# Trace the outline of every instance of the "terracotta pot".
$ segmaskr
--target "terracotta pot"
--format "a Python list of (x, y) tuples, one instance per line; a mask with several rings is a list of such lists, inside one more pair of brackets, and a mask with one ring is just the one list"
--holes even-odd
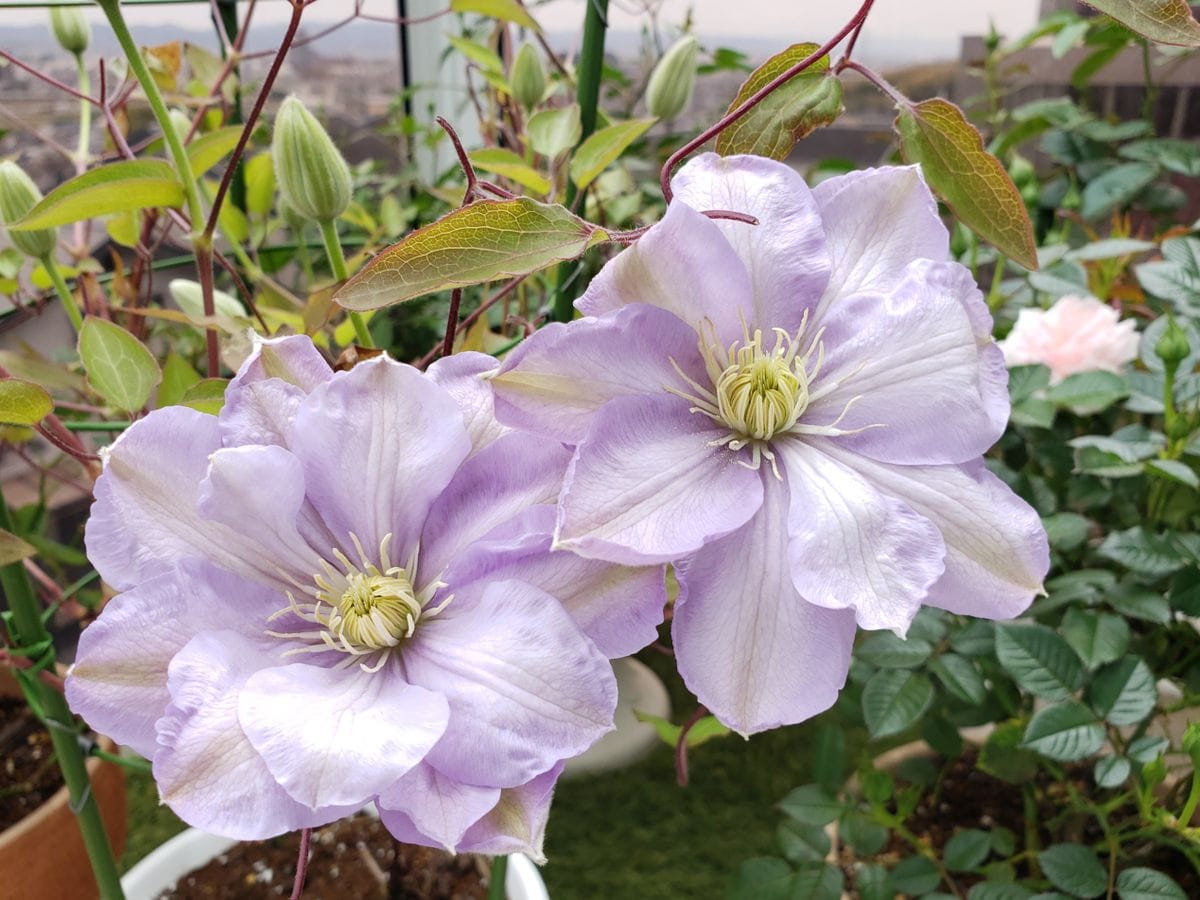
[[(98, 897), (98, 891), (74, 813), (70, 809), (65, 785), (32, 814), (0, 834), (0, 900), (86, 900)], [(126, 836), (126, 802), (124, 776), (121, 766), (92, 757), (88, 759), (87, 766), (93, 793), (99, 805), (114, 853), (118, 858), (123, 850)], [(23, 695), (9, 669), (0, 670), (0, 695), (10, 697)], [(100, 744), (106, 751), (116, 753), (117, 747), (106, 738), (100, 737)]]
[[(163, 844), (133, 867), (121, 880), (128, 900), (152, 900), (184, 876), (207, 863), (236, 844), (236, 840), (216, 836), (191, 827)], [(522, 854), (510, 855), (506, 879), (506, 893), (508, 900), (549, 900), (548, 893), (535, 864)]]

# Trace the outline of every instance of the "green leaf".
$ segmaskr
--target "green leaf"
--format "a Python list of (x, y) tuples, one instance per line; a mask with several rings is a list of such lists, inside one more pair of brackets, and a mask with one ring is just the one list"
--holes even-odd
[(1050, 759), (1058, 761), (1072, 761), (1082, 759), (1096, 752), (1104, 744), (1105, 734), (1103, 728), (1090, 709), (1075, 701), (1067, 701), (1040, 709), (1036, 712), (1025, 731), (1024, 746)]
[(78, 352), (86, 370), (89, 384), (112, 406), (129, 413), (136, 412), (145, 406), (154, 388), (161, 380), (162, 375), (157, 362), (148, 348), (126, 330), (106, 320), (88, 316), (79, 332)]
[(1065, 258), (1080, 261), (1093, 261), (1117, 258), (1153, 250), (1156, 246), (1153, 242), (1126, 238), (1110, 238), (1092, 242), (1069, 252)]
[(569, 170), (571, 180), (581, 189), (587, 186), (650, 128), (656, 120), (651, 118), (619, 122), (598, 130), (588, 137), (576, 150), (571, 159)]
[(779, 804), (783, 812), (796, 821), (809, 825), (823, 826), (837, 819), (844, 809), (843, 804), (832, 794), (816, 784), (795, 788)]
[(1087, 698), (1096, 713), (1110, 723), (1118, 726), (1137, 724), (1152, 712), (1157, 701), (1157, 690), (1154, 675), (1144, 661), (1138, 657), (1128, 656), (1104, 666), (1097, 672), (1087, 691)]
[(536, 152), (550, 159), (554, 159), (577, 144), (582, 136), (582, 127), (580, 117), (580, 108), (576, 103), (564, 107), (542, 110), (529, 117), (526, 127), (530, 144)]
[(551, 188), (550, 181), (539, 172), (530, 166), (518, 154), (503, 148), (486, 148), (470, 152), (469, 157), (475, 168), (507, 178), (541, 195), (547, 195)]
[(1159, 169), (1155, 164), (1139, 162), (1128, 162), (1113, 167), (1086, 184), (1081, 195), (1081, 213), (1087, 221), (1097, 220), (1127, 205), (1147, 186), (1157, 177)]
[(447, 40), (455, 49), (469, 60), (477, 65), (483, 73), (503, 73), (505, 68), (502, 60), (495, 52), (473, 41), (457, 36), (447, 35)]
[(936, 889), (941, 884), (941, 876), (931, 861), (921, 856), (911, 856), (900, 861), (890, 872), (889, 879), (893, 890), (899, 893), (914, 895), (924, 894)]
[(1200, 26), (1192, 16), (1187, 0), (1104, 0), (1084, 0), (1091, 6), (1112, 17), (1135, 32), (1144, 36), (1155, 42), (1190, 47), (1200, 47)]
[(159, 160), (133, 160), (108, 163), (69, 180), (54, 189), (39, 202), (17, 223), (8, 227), (19, 230), (48, 228), (128, 210), (155, 207), (180, 207), (184, 201), (184, 194), (174, 170), (169, 163)]
[(1087, 539), (1091, 525), (1087, 518), (1076, 513), (1068, 512), (1060, 512), (1042, 518), (1042, 523), (1046, 531), (1051, 546), (1060, 551), (1066, 551), (1073, 550), (1083, 545)]
[(871, 856), (881, 851), (886, 844), (890, 834), (888, 829), (876, 822), (867, 815), (850, 811), (839, 821), (839, 838), (854, 849), (859, 859)]
[(156, 400), (156, 409), (180, 403), (188, 389), (202, 380), (200, 374), (181, 356), (173, 350), (168, 355), (163, 366), (163, 375)]
[[(796, 143), (818, 128), (831, 124), (842, 112), (842, 86), (838, 78), (829, 71), (829, 56), (823, 56), (802, 73), (790, 79), (722, 132), (716, 140), (716, 152), (723, 156), (746, 153), (784, 161)], [(771, 57), (750, 75), (742, 85), (727, 112), (735, 109), (772, 80), (819, 49), (816, 43), (797, 43)]]
[(1038, 861), (1045, 875), (1055, 887), (1073, 896), (1089, 900), (1103, 894), (1107, 887), (1107, 873), (1093, 850), (1078, 844), (1061, 843), (1053, 845), (1038, 853)]
[(1065, 407), (1079, 415), (1090, 415), (1104, 410), (1129, 393), (1128, 387), (1123, 378), (1115, 373), (1104, 371), (1091, 371), (1073, 374), (1047, 390), (1046, 398), (1061, 407)]
[(964, 657), (953, 653), (945, 653), (930, 664), (930, 669), (938, 678), (950, 693), (967, 703), (981, 706), (987, 698), (987, 690), (982, 676), (974, 664)]
[(830, 838), (824, 827), (805, 824), (795, 820), (787, 819), (780, 822), (776, 829), (776, 840), (785, 857), (794, 864), (822, 862), (831, 850)]
[(188, 388), (181, 399), (181, 404), (201, 412), (212, 415), (217, 415), (223, 406), (225, 398), (225, 391), (228, 385), (228, 380), (219, 378), (208, 378), (200, 381)]
[(790, 900), (794, 874), (791, 867), (783, 860), (776, 857), (758, 857), (743, 861), (737, 869), (726, 900)]
[(1129, 529), (1110, 533), (1097, 550), (1100, 555), (1119, 563), (1138, 574), (1155, 577), (1171, 574), (1184, 567), (1186, 560), (1171, 539), (1171, 535), (1158, 535), (1146, 531), (1141, 525)]
[(186, 150), (193, 173), (198, 177), (202, 175), (235, 149), (243, 130), (242, 125), (231, 125), (197, 136), (187, 145)]
[(986, 881), (974, 885), (968, 893), (968, 900), (1025, 900), (1032, 897), (1031, 892), (1023, 886), (1014, 882), (1000, 881)]
[(1010, 784), (1021, 784), (1030, 780), (1036, 775), (1039, 767), (1038, 757), (1031, 751), (1020, 746), (1024, 735), (1024, 728), (1017, 722), (1003, 722), (998, 724), (989, 736), (981, 749), (977, 765), (980, 770)]
[(1169, 481), (1193, 488), (1200, 488), (1200, 478), (1192, 468), (1182, 461), (1165, 459), (1151, 460), (1145, 463), (1145, 470), (1150, 473)]
[(1048, 367), (1038, 364), (1014, 366), (1009, 371), (1009, 379), (1008, 388), (1011, 402), (1015, 404), (1031, 397), (1038, 392), (1048, 387), (1050, 379), (1050, 371)]
[(12, 564), (32, 556), (37, 552), (36, 548), (16, 535), (0, 528), (0, 566)]
[[(718, 721), (715, 717), (710, 715), (701, 718), (689, 729), (686, 742), (689, 748), (697, 747), (716, 737), (724, 736), (730, 733), (729, 729)], [(663, 718), (634, 709), (634, 714), (638, 721), (652, 725), (662, 741), (671, 747), (675, 747), (678, 743), (682, 727)]]
[(1127, 748), (1127, 755), (1135, 762), (1141, 765), (1145, 765), (1153, 761), (1168, 749), (1169, 743), (1166, 738), (1156, 736), (1144, 735), (1131, 741)]
[(1103, 788), (1113, 788), (1118, 787), (1128, 778), (1132, 767), (1129, 759), (1123, 756), (1104, 756), (1097, 760), (1093, 774), (1097, 786)]
[(901, 673), (882, 669), (867, 682), (862, 695), (862, 708), (865, 721), (871, 737), (877, 739), (901, 732), (916, 723), (932, 702), (934, 695), (933, 685), (926, 675), (914, 672)]
[(813, 776), (817, 783), (829, 791), (836, 792), (845, 780), (846, 752), (845, 735), (840, 727), (828, 724), (818, 726), (813, 737), (813, 745), (811, 767)]
[(1191, 141), (1165, 138), (1152, 138), (1126, 144), (1117, 151), (1123, 158), (1156, 163), (1173, 172), (1191, 177), (1200, 177), (1200, 147)]
[(900, 136), (901, 153), (906, 162), (921, 164), (924, 176), (935, 193), (947, 203), (962, 222), (1006, 255), (1031, 271), (1038, 268), (1032, 225), (1022, 198), (1003, 165), (985, 149), (979, 132), (968, 122), (960, 109), (948, 101), (936, 98), (901, 108), (895, 126)]
[(943, 850), (943, 861), (949, 870), (957, 872), (968, 872), (977, 868), (987, 859), (991, 849), (991, 837), (987, 832), (977, 829), (966, 829), (955, 834), (947, 841)]
[(1119, 873), (1116, 881), (1117, 893), (1120, 900), (1186, 900), (1186, 893), (1169, 875), (1144, 867), (1131, 867)]
[(1130, 629), (1125, 619), (1120, 616), (1071, 607), (1065, 614), (1060, 627), (1061, 634), (1089, 669), (1121, 658), (1127, 650), (1130, 642)]
[(276, 186), (273, 160), (270, 151), (264, 151), (250, 158), (245, 165), (246, 201), (246, 211), (252, 215), (267, 216), (273, 208)]
[(995, 637), (994, 623), (983, 620), (970, 620), (950, 637), (950, 646), (956, 652), (971, 657), (985, 656), (992, 653), (994, 649)]
[(534, 31), (541, 31), (540, 26), (528, 13), (525, 8), (514, 0), (451, 0), (450, 9), (456, 13), (476, 13), (489, 17), (511, 22)]
[(1083, 668), (1079, 658), (1065, 640), (1048, 628), (1039, 624), (996, 623), (996, 653), (1001, 664), (1021, 687), (1040, 697), (1050, 700), (1063, 700), (1079, 689), (1083, 680)]
[(607, 239), (606, 233), (573, 215), (562, 206), (543, 204), (527, 198), (507, 200), (482, 200), (452, 212), (429, 225), (415, 231), (381, 253), (339, 290), (334, 299), (347, 309), (362, 311), (380, 308), (437, 291), (531, 273), (555, 263), (575, 258), (594, 244)]
[(1103, 599), (1117, 612), (1127, 618), (1134, 618), (1162, 625), (1168, 624), (1171, 620), (1170, 604), (1160, 592), (1146, 588), (1134, 582), (1123, 582), (1112, 589)]
[(888, 886), (888, 872), (883, 866), (875, 863), (860, 863), (856, 868), (854, 874), (860, 900), (895, 900)]
[(884, 668), (914, 668), (927, 662), (933, 656), (933, 647), (929, 642), (918, 639), (902, 639), (890, 631), (870, 634), (859, 643), (854, 652), (858, 658), (872, 665)]
[(822, 863), (818, 865), (803, 866), (796, 871), (789, 900), (840, 900), (844, 886), (844, 875), (840, 868), (830, 863)]
[(38, 423), (53, 411), (54, 403), (49, 393), (38, 384), (14, 378), (6, 378), (0, 381), (0, 424), (8, 425), (31, 426)]

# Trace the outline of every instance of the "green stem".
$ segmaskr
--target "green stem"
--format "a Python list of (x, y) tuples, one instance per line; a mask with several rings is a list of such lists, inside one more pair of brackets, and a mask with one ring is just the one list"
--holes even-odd
[[(84, 754), (79, 742), (77, 728), (63, 695), (33, 675), (18, 678), (28, 702), (50, 725), (48, 730), (57, 760), (69, 793), (70, 807), (74, 810), (102, 900), (124, 900), (116, 864), (96, 799), (91, 790)], [(51, 638), (44, 625), (39, 604), (22, 562), (18, 561), (0, 568), (0, 581), (11, 615), (8, 621), (12, 638), (19, 646), (32, 647), (45, 644), (49, 648)], [(0, 492), (0, 529), (11, 532), (14, 528), (4, 496)]]
[(77, 335), (81, 329), (83, 324), (83, 318), (78, 305), (62, 274), (61, 270), (51, 254), (47, 254), (41, 261), (51, 280)]
[[(80, 100), (80, 120), (77, 156), (77, 161), (81, 166), (85, 166), (89, 158), (92, 105), (89, 100)], [(82, 53), (76, 55), (78, 78), (78, 88), (80, 93), (86, 95), (90, 94), (90, 84), (86, 64)]]
[(489, 881), (488, 900), (506, 900), (506, 878), (508, 862), (508, 856), (497, 856), (492, 858), (492, 867)]
[(1200, 772), (1194, 772), (1191, 787), (1185, 805), (1177, 820), (1185, 827), (1189, 826), (1200, 802)]
[(157, 85), (147, 67), (121, 13), (119, 0), (97, 0), (105, 15), (127, 59), (129, 65), (144, 93), (169, 150), (184, 191), (187, 209), (192, 225), (193, 236), (202, 232), (204, 225), (204, 210), (190, 162), (180, 137), (170, 121), (168, 111)]
[[(321, 231), (325, 246), (326, 253), (335, 278), (339, 283), (347, 280), (349, 276), (344, 254), (337, 233), (335, 220), (328, 220), (320, 223)], [(348, 316), (353, 324), (359, 346), (367, 348), (375, 348), (365, 321), (359, 312), (350, 311)]]
[[(606, 37), (608, 0), (587, 0), (581, 47), (576, 73), (577, 80), (576, 101), (580, 108), (581, 134), (580, 143), (588, 138), (595, 128)], [(553, 317), (556, 321), (569, 322), (574, 315), (571, 276), (581, 262), (575, 261), (559, 265)], [(573, 208), (578, 192), (576, 184), (568, 179), (565, 204), (569, 208)]]

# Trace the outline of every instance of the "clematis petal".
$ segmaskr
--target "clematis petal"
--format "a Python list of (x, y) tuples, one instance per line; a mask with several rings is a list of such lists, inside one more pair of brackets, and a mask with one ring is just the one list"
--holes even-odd
[(453, 853), (468, 829), (494, 808), (501, 798), (501, 789), (475, 786), (451, 779), (426, 763), (420, 763), (381, 793), (375, 800), (383, 823), (401, 841), (441, 847)]
[(583, 558), (571, 552), (550, 550), (556, 510), (550, 506), (538, 506), (512, 521), (507, 527), (474, 544), (456, 558), (445, 576), (452, 589), (479, 581), (519, 580), (538, 588), (559, 600), (586, 636), (610, 659), (630, 655), (655, 641), (667, 601), (664, 566), (626, 566)]
[[(302, 576), (320, 571), (318, 554), (334, 546), (318, 515), (306, 501), (304, 474), (299, 460), (283, 447), (251, 445), (217, 450), (211, 454), (208, 474), (199, 486), (196, 509), (204, 517), (224, 525), (236, 532), (249, 528), (273, 565)], [(301, 526), (309, 537), (301, 536)]]
[(946, 544), (945, 573), (931, 588), (925, 603), (957, 613), (995, 619), (1007, 619), (1022, 614), (1039, 591), (1049, 566), (1049, 548), (1039, 515), (978, 461), (959, 466), (896, 466), (877, 462), (827, 444), (822, 448), (829, 456), (852, 468), (881, 491), (899, 499), (938, 527)]
[(205, 563), (185, 560), (174, 570), (150, 578), (142, 584), (111, 599), (102, 615), (80, 634), (75, 662), (66, 678), (66, 695), (72, 710), (83, 717), (92, 727), (151, 759), (157, 748), (155, 723), (172, 700), (167, 687), (168, 667), (173, 657), (198, 633), (211, 630), (238, 629), (248, 638), (260, 638), (266, 618), (283, 604), (278, 594)]
[(459, 845), (461, 851), (495, 855), (521, 852), (540, 864), (546, 861), (543, 849), (544, 835), (555, 785), (563, 769), (563, 763), (559, 763), (551, 769), (520, 786), (503, 790), (499, 801), (493, 809), (467, 831)]
[(475, 453), (509, 430), (495, 419), (493, 390), (489, 380), (500, 368), (500, 360), (483, 353), (465, 351), (435, 360), (425, 372), (455, 399), (463, 413), (464, 424), (471, 439)]
[(745, 267), (717, 224), (685, 203), (672, 203), (658, 223), (604, 266), (575, 305), (586, 316), (599, 316), (632, 303), (653, 305), (671, 313), (695, 328), (704, 318), (712, 322), (720, 336), (727, 341), (742, 335), (741, 317), (749, 318), (753, 310), (753, 288)]
[(887, 294), (893, 290), (909, 262), (916, 259), (943, 261), (949, 259), (949, 235), (938, 214), (936, 202), (916, 165), (861, 170), (824, 180), (813, 190), (827, 237), (832, 270), (820, 304), (822, 312), (838, 303), (839, 299), (861, 292)]
[(903, 503), (878, 491), (861, 476), (808, 444), (792, 439), (776, 442), (775, 449), (786, 472), (790, 501), (788, 516), (789, 545), (788, 554), (795, 588), (812, 604), (832, 609), (853, 608), (860, 626), (866, 629), (891, 629), (903, 636), (932, 584), (943, 574), (946, 549), (937, 527)]
[(227, 447), (251, 444), (288, 444), (292, 421), (302, 400), (313, 388), (333, 377), (333, 371), (308, 337), (295, 335), (274, 339), (255, 338), (255, 348), (228, 386), (224, 405), (219, 415), (223, 442)]
[(834, 703), (847, 675), (855, 628), (852, 611), (826, 609), (807, 603), (795, 590), (788, 560), (787, 498), (785, 487), (768, 474), (770, 482), (760, 509), (745, 526), (676, 564), (680, 588), (672, 623), (676, 662), (686, 685), (719, 720), (744, 735), (802, 721), (827, 709)]
[(903, 280), (888, 294), (861, 293), (833, 305), (824, 319), (825, 361), (813, 390), (829, 392), (809, 405), (804, 421), (823, 426), (841, 418), (836, 427), (850, 431), (867, 429), (841, 438), (844, 445), (883, 461), (907, 464), (961, 463), (979, 456), (1000, 438), (1008, 418), (1007, 372), (1002, 353), (991, 337), (991, 317), (968, 270), (957, 264), (917, 260), (907, 267)]
[(675, 364), (693, 380), (705, 379), (705, 368), (699, 352), (697, 333), (675, 314), (646, 304), (631, 304), (601, 317), (580, 319), (567, 324), (550, 324), (533, 335), (513, 351), (492, 383), (496, 396), (496, 413), (507, 424), (573, 444), (580, 443), (596, 411), (611, 399), (624, 396), (659, 395), (668, 385), (687, 392), (689, 387), (676, 371)]
[(366, 672), (361, 667), (331, 668), (301, 663), (262, 669), (249, 677), (239, 695), (238, 718), (242, 728), (274, 777), (293, 799), (311, 808), (332, 805), (360, 805), (393, 783), (423, 759), (445, 732), (449, 714), (446, 697), (406, 682), (393, 668), (386, 666), (378, 672)]
[(571, 454), (562, 444), (527, 433), (509, 433), (497, 439), (463, 464), (444, 491), (428, 517), (422, 534), (419, 567), (421, 587), (438, 577), (457, 555), (472, 543), (532, 506), (556, 502)]
[(302, 404), (296, 418), (291, 449), (302, 461), (308, 497), (334, 535), (344, 542), (352, 532), (372, 551), (387, 534), (393, 534), (393, 557), (403, 560), (412, 549), (430, 508), (472, 448), (460, 412), (452, 397), (417, 369), (380, 357), (356, 365), (352, 370), (315, 388)]
[(738, 454), (712, 443), (724, 437), (705, 416), (690, 412), (686, 400), (668, 396), (617, 399), (598, 412), (566, 475), (557, 524), (556, 545), (590, 558), (599, 558), (630, 565), (669, 562), (694, 552), (707, 543), (742, 526), (761, 505), (762, 487), (757, 473), (740, 464)]
[[(766, 329), (780, 327), (793, 334), (800, 324), (804, 311), (813, 307), (827, 285), (830, 269), (829, 251), (817, 205), (807, 184), (790, 166), (772, 160), (751, 156), (721, 157), (709, 152), (693, 158), (678, 172), (672, 183), (676, 199), (697, 210), (724, 209), (750, 214), (758, 219), (757, 226), (723, 219), (712, 222), (731, 245), (751, 278), (754, 310), (747, 317), (751, 326)], [(728, 339), (741, 337), (740, 325)]]
[(208, 474), (209, 455), (220, 449), (217, 418), (183, 407), (171, 407), (156, 411), (133, 425), (111, 446), (104, 471), (94, 487), (95, 501), (84, 533), (89, 559), (107, 583), (122, 591), (169, 570), (181, 559), (206, 559), (249, 580), (276, 586), (284, 585), (274, 564), (259, 542), (253, 526), (234, 529), (202, 516), (197, 509), (198, 487)]
[(450, 707), (450, 722), (442, 739), (428, 756), (428, 761), (449, 777), (483, 786), (510, 787), (521, 784), (563, 759), (579, 754), (611, 728), (617, 690), (609, 662), (580, 631), (556, 599), (529, 585), (510, 581), (489, 583), (474, 597), (463, 591), (434, 619), (423, 621), (403, 654), (408, 680), (447, 697)]
[(251, 674), (278, 661), (261, 643), (229, 631), (199, 633), (172, 660), (167, 678), (172, 701), (157, 724), (159, 748), (153, 758), (153, 772), (162, 800), (186, 822), (205, 831), (240, 840), (264, 839), (295, 829), (322, 825), (340, 818), (350, 810), (344, 807), (311, 809), (295, 801), (279, 785), (240, 727), (238, 719), (238, 694)]

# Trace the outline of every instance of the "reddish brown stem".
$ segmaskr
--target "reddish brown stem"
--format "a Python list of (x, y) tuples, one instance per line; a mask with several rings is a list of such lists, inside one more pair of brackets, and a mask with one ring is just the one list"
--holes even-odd
[[(529, 275), (522, 275), (513, 279), (489, 298), (481, 303), (472, 313), (468, 315), (458, 327), (462, 329), (468, 329), (494, 305), (510, 295)], [(439, 344), (416, 363), (417, 368), (424, 369), (435, 359), (442, 355), (444, 348), (444, 342)]]
[[(204, 306), (203, 310), (206, 317), (210, 319), (215, 315), (213, 256), (211, 244), (197, 244), (194, 248), (194, 252)], [(207, 357), (207, 377), (212, 378), (219, 377), (220, 367), (218, 340), (215, 328), (210, 323), (205, 329)]]
[(687, 747), (687, 737), (691, 730), (709, 711), (701, 704), (682, 725), (675, 748), (675, 757), (677, 782), (680, 787), (686, 787), (689, 782)]
[(726, 114), (723, 118), (672, 153), (661, 170), (660, 183), (665, 200), (669, 203), (673, 196), (670, 184), (671, 175), (675, 167), (686, 157), (741, 118), (789, 80), (807, 69), (827, 55), (850, 33), (861, 26), (876, 0), (865, 0), (852, 19), (838, 33), (809, 56), (790, 67), (757, 91), (735, 109)]
[(447, 357), (453, 354), (453, 345), (457, 329), (457, 322), (462, 295), (462, 288), (456, 288), (451, 291), (451, 297), (442, 349), (442, 354)]
[(300, 833), (300, 844), (297, 861), (297, 866), (290, 900), (300, 900), (305, 884), (307, 870), (312, 828), (303, 828)]

